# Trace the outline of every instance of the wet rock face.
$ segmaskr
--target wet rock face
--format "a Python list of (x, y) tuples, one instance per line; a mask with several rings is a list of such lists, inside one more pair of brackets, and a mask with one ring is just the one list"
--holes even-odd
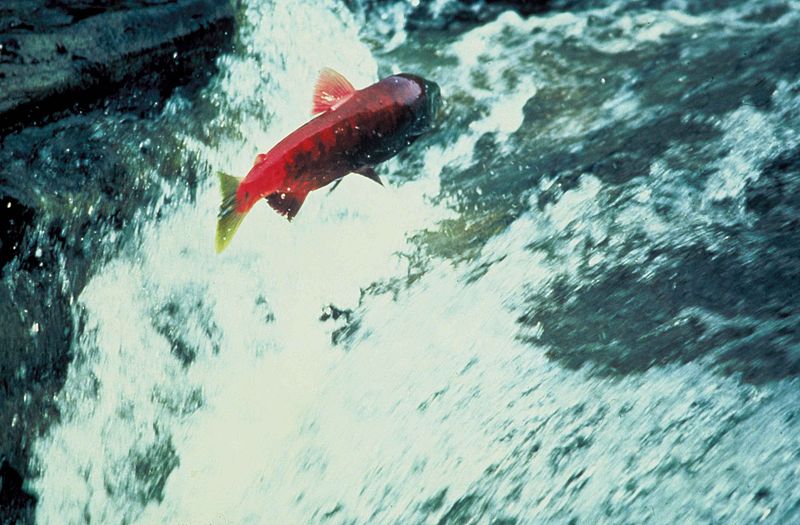
[(19, 251), (27, 226), (32, 222), (34, 215), (32, 209), (22, 204), (12, 196), (4, 195), (0, 199), (0, 242), (0, 268), (14, 258)]
[(103, 0), (70, 1), (58, 0), (13, 0), (0, 6), (0, 134), (59, 114), (66, 110), (88, 106), (130, 84), (155, 86), (166, 90), (205, 69), (228, 40), (233, 28), (233, 8), (231, 3), (212, 0)]
[(29, 459), (31, 441), (59, 417), (53, 398), (61, 390), (72, 355), (70, 350), (75, 320), (71, 305), (96, 265), (103, 261), (102, 239), (107, 232), (125, 230), (136, 212), (146, 206), (153, 194), (149, 180), (121, 160), (120, 150), (134, 147), (141, 156), (158, 156), (166, 171), (190, 181), (192, 176), (166, 157), (178, 147), (159, 143), (153, 138), (163, 101), (177, 89), (190, 100), (215, 71), (215, 56), (229, 49), (234, 30), (234, 8), (231, 2), (216, 0), (3, 0), (0, 4), (0, 280), (0, 514), (0, 523), (32, 523), (36, 500), (25, 491), (25, 480), (32, 475)]
[(6, 461), (0, 462), (0, 509), (5, 509), (0, 512), (0, 522), (5, 523), (22, 523), (33, 520), (32, 512), (35, 501), (31, 496), (24, 492), (22, 486), (23, 480), (19, 473)]

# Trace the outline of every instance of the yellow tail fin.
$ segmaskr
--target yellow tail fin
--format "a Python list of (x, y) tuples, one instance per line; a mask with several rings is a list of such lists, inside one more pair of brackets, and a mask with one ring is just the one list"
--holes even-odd
[(216, 252), (219, 253), (225, 249), (230, 242), (233, 236), (239, 227), (246, 214), (237, 211), (237, 200), (236, 193), (241, 180), (242, 179), (219, 172), (218, 175), (220, 182), (221, 192), (222, 198), (218, 218), (216, 237)]

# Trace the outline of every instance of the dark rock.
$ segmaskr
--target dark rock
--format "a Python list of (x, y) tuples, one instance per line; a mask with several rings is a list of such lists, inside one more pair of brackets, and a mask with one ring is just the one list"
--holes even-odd
[(23, 490), (23, 479), (17, 470), (15, 469), (4, 459), (0, 468), (0, 523), (15, 523), (28, 521), (32, 521), (32, 512), (35, 499)]
[(143, 0), (69, 1), (24, 0), (10, 2), (0, 8), (0, 115), (0, 134), (28, 125), (70, 109), (86, 107), (128, 85), (152, 85), (166, 87), (181, 83), (213, 62), (213, 58), (230, 40), (234, 16), (232, 3), (226, 1), (200, 0), (147, 1)]
[[(10, 195), (0, 195), (0, 269), (18, 254), (23, 239), (34, 217), (34, 213), (32, 209), (26, 206)], [(0, 188), (2, 188), (2, 183), (0, 183)]]
[(13, 272), (6, 272), (0, 290), (0, 330), (3, 335), (3, 343), (0, 349), (0, 452), (12, 466), (4, 467), (2, 494), (0, 498), (0, 523), (31, 523), (32, 511), (35, 501), (22, 491), (22, 480), (30, 476), (29, 465), (30, 447), (34, 438), (47, 428), (48, 424), (58, 418), (53, 397), (62, 387), (71, 358), (70, 343), (72, 336), (72, 313), (69, 307), (69, 299), (65, 295), (53, 269), (43, 266), (30, 272), (15, 268)]
[[(175, 153), (178, 149), (159, 120), (161, 103), (177, 89), (190, 100), (214, 71), (214, 56), (229, 47), (233, 34), (233, 6), (225, 0), (4, 0), (0, 5), (0, 219), (0, 453), (6, 462), (0, 470), (0, 523), (32, 524), (36, 499), (25, 492), (25, 480), (37, 473), (30, 461), (31, 443), (60, 418), (54, 396), (61, 390), (72, 358), (73, 334), (81, 332), (82, 315), (73, 304), (89, 277), (117, 247), (105, 240), (109, 232), (121, 232), (120, 238), (132, 237), (133, 217), (149, 206), (158, 190), (152, 179), (179, 180), (188, 187), (197, 181), (191, 162)], [(159, 166), (159, 173), (144, 177), (128, 160), (140, 156)], [(149, 493), (158, 496), (160, 487), (156, 481)]]

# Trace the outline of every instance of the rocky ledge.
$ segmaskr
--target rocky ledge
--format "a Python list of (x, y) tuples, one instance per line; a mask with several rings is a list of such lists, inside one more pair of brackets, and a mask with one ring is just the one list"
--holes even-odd
[(0, 134), (97, 101), (131, 82), (169, 86), (180, 81), (211, 60), (233, 29), (234, 14), (231, 2), (215, 0), (7, 0), (0, 7)]

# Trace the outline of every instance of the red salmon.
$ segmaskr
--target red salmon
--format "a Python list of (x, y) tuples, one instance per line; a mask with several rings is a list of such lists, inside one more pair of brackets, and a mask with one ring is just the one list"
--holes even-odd
[(414, 75), (406, 74), (393, 75), (358, 91), (339, 73), (327, 68), (322, 70), (314, 92), (312, 114), (320, 114), (282, 140), (266, 153), (257, 155), (254, 165), (243, 179), (220, 173), (222, 198), (217, 229), (216, 248), (218, 253), (227, 246), (244, 217), (256, 202), (263, 198), (277, 211), (290, 220), (296, 215), (310, 191), (318, 189), (351, 173), (357, 173), (382, 184), (374, 169), (375, 165), (392, 157), (433, 127), (440, 104), (440, 93), (438, 85)]

